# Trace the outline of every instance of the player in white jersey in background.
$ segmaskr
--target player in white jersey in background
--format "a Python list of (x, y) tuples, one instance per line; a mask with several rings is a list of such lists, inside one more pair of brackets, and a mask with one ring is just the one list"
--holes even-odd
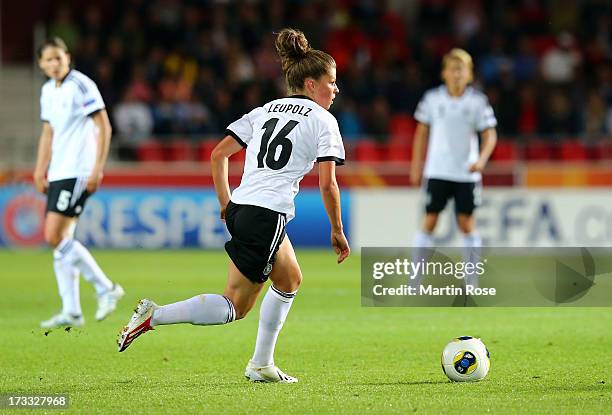
[(98, 308), (95, 316), (97, 320), (102, 320), (116, 308), (117, 301), (124, 295), (123, 289), (109, 280), (90, 253), (74, 236), (77, 219), (82, 211), (87, 198), (97, 190), (100, 185), (109, 147), (111, 128), (103, 100), (95, 83), (82, 73), (70, 68), (70, 56), (64, 42), (56, 37), (45, 42), (38, 50), (39, 67), (49, 79), (43, 86), (40, 99), (42, 127), (35, 170), (33, 176), (37, 190), (47, 195), (47, 209), (44, 228), (44, 236), (47, 243), (54, 248), (54, 269), (62, 304), (62, 312), (40, 323), (43, 328), (51, 328), (63, 326), (80, 326), (84, 324), (79, 295), (79, 274), (95, 287), (98, 300)]
[[(442, 74), (444, 85), (428, 90), (416, 108), (415, 117), (418, 123), (415, 133), (410, 178), (412, 184), (421, 185), (423, 175), (425, 179), (426, 197), (425, 216), (421, 229), (415, 236), (413, 244), (415, 262), (424, 258), (426, 249), (434, 246), (432, 235), (436, 226), (439, 215), (450, 198), (454, 199), (457, 224), (464, 237), (464, 261), (474, 262), (479, 257), (482, 241), (475, 228), (474, 210), (481, 202), (481, 174), (495, 147), (497, 139), (496, 127), (497, 121), (485, 95), (468, 85), (473, 79), (473, 64), (471, 56), (463, 49), (453, 49), (444, 56)], [(426, 138), (429, 138), (424, 173), (422, 161)], [(478, 285), (474, 275), (468, 275), (465, 284)], [(482, 143), (479, 150), (477, 133), (480, 133)]]
[[(350, 254), (350, 248), (343, 232), (339, 190), (335, 175), (335, 165), (344, 163), (345, 153), (337, 122), (328, 110), (337, 94), (335, 61), (327, 53), (311, 48), (302, 32), (284, 28), (277, 36), (276, 45), (290, 97), (275, 100), (253, 110), (228, 126), (225, 137), (215, 148), (212, 155), (212, 168), (215, 187), (221, 209), (221, 214), (232, 237), (225, 247), (230, 259), (227, 285), (223, 295), (203, 294), (187, 300), (159, 307), (150, 300), (141, 300), (134, 315), (120, 334), (119, 351), (125, 350), (136, 337), (158, 325), (184, 323), (203, 325), (225, 324), (244, 317), (253, 306), (267, 279), (272, 282), (261, 304), (259, 326), (254, 353), (245, 370), (245, 375), (250, 381), (293, 383), (298, 379), (287, 375), (276, 367), (273, 357), (276, 341), (302, 280), (302, 274), (292, 245), (285, 233), (285, 224), (294, 217), (294, 200), (301, 179), (318, 163), (320, 192), (331, 224), (331, 242), (340, 263)], [(247, 153), (241, 185), (231, 194), (228, 181), (228, 158), (245, 147)]]

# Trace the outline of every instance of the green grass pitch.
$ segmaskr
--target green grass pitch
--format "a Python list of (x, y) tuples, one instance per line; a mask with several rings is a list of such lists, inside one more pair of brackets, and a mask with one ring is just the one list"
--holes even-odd
[[(101, 323), (94, 321), (95, 301), (92, 287), (81, 281), (81, 297), (87, 323), (82, 329), (45, 331), (38, 329), (39, 322), (58, 310), (59, 304), (49, 251), (0, 251), (0, 393), (70, 393), (70, 413), (312, 413), (371, 414), (390, 413), (610, 413), (612, 409), (612, 308), (364, 308), (360, 306), (359, 258), (355, 255), (339, 267), (330, 251), (298, 251), (305, 279), (277, 344), (276, 362), (284, 371), (299, 378), (298, 385), (249, 384), (243, 377), (243, 369), (251, 355), (257, 330), (258, 306), (243, 320), (227, 326), (205, 327), (186, 325), (164, 326), (141, 337), (124, 353), (117, 353), (115, 338), (139, 298), (148, 297), (161, 304), (176, 301), (204, 292), (220, 292), (225, 284), (227, 261), (224, 252), (172, 251), (98, 251), (93, 253), (109, 275), (123, 285), (127, 293), (117, 312)], [(442, 348), (453, 336), (466, 335), (481, 336), (491, 352), (492, 368), (487, 380), (470, 384), (451, 384), (442, 373), (439, 360)]]

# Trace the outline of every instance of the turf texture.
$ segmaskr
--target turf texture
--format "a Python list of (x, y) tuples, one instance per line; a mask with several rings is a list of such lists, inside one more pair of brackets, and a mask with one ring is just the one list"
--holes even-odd
[[(612, 413), (612, 308), (361, 308), (359, 258), (355, 256), (338, 266), (331, 251), (298, 251), (305, 279), (277, 343), (275, 359), (278, 366), (301, 381), (294, 385), (251, 384), (244, 379), (243, 370), (253, 350), (257, 327), (259, 303), (244, 320), (225, 326), (204, 327), (187, 325), (163, 326), (140, 337), (125, 353), (118, 353), (115, 342), (118, 331), (128, 320), (138, 299), (148, 297), (160, 304), (182, 300), (200, 293), (223, 291), (228, 261), (224, 252), (176, 251), (94, 251), (94, 255), (110, 277), (123, 285), (127, 293), (116, 312), (103, 322), (94, 321), (95, 299), (93, 288), (82, 280), (81, 295), (87, 325), (67, 331), (59, 329), (48, 332), (38, 328), (39, 321), (49, 317), (60, 308), (49, 251), (0, 251), (0, 394), (29, 394), (69, 393), (71, 413), (245, 413), (339, 414), (426, 413)], [(440, 351), (451, 338), (461, 335), (481, 336), (491, 353), (491, 371), (484, 381), (476, 383), (450, 383), (440, 369)], [(32, 410), (36, 413), (60, 413), (54, 410)], [(8, 409), (0, 409), (4, 413), (17, 413)]]

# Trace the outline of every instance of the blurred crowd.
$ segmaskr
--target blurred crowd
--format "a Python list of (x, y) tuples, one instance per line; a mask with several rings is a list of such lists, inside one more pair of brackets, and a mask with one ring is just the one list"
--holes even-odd
[(126, 142), (135, 143), (151, 136), (199, 138), (212, 135), (219, 136), (230, 122), (256, 106), (285, 94), (272, 33), (286, 26), (302, 29), (313, 47), (325, 50), (337, 60), (340, 94), (332, 108), (346, 141), (368, 137), (382, 142), (387, 139), (394, 118), (412, 114), (424, 91), (440, 83), (440, 57), (452, 47), (463, 47), (471, 53), (475, 61), (476, 87), (486, 92), (499, 120), (498, 132), (504, 137), (523, 139), (536, 135), (554, 140), (577, 138), (593, 141), (612, 136), (612, 3), (608, 0), (426, 0), (418, 1), (338, 0), (186, 1), (174, 0), (113, 0), (89, 4), (79, 12), (69, 0), (49, 11), (48, 34), (63, 36), (72, 51), (75, 67), (95, 79), (106, 102), (117, 134)]

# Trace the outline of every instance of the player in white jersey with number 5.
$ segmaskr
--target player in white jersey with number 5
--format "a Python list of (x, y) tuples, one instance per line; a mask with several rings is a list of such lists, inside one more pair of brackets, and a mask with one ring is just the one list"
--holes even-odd
[[(443, 57), (442, 77), (444, 84), (427, 92), (418, 105), (414, 116), (418, 123), (415, 134), (413, 148), (413, 157), (410, 176), (412, 184), (420, 185), (423, 175), (425, 179), (426, 196), (425, 217), (421, 229), (414, 238), (415, 260), (421, 259), (420, 248), (434, 247), (432, 235), (437, 223), (439, 214), (445, 207), (449, 199), (454, 199), (455, 210), (458, 227), (464, 236), (464, 260), (473, 262), (479, 255), (481, 240), (475, 229), (474, 210), (481, 202), (481, 173), (494, 149), (497, 140), (496, 127), (497, 121), (485, 95), (468, 85), (473, 80), (473, 65), (471, 56), (463, 49), (453, 49)], [(426, 138), (429, 138), (424, 173), (422, 162)], [(474, 285), (478, 283), (469, 275), (464, 282)], [(477, 133), (481, 134), (482, 144), (479, 149)]]
[(76, 223), (88, 197), (97, 190), (101, 182), (103, 169), (108, 153), (111, 129), (103, 100), (94, 82), (82, 73), (70, 68), (70, 56), (64, 42), (57, 37), (42, 43), (38, 51), (39, 66), (49, 80), (43, 85), (40, 100), (43, 126), (39, 144), (36, 167), (33, 175), (36, 188), (47, 196), (47, 211), (45, 219), (44, 234), (46, 242), (54, 248), (54, 269), (62, 304), (62, 312), (40, 323), (43, 328), (53, 328), (63, 326), (80, 326), (84, 324), (79, 295), (79, 274), (94, 285), (98, 299), (97, 320), (102, 320), (115, 310), (117, 302), (124, 294), (123, 289), (109, 280), (90, 253), (80, 242), (74, 239)]
[[(202, 294), (187, 300), (159, 307), (150, 300), (141, 300), (134, 315), (120, 334), (119, 351), (125, 350), (137, 336), (159, 325), (181, 323), (204, 325), (226, 324), (244, 317), (253, 306), (267, 279), (273, 281), (262, 301), (255, 351), (245, 370), (245, 375), (250, 381), (292, 383), (298, 380), (284, 373), (274, 365), (273, 355), (276, 341), (302, 280), (302, 274), (290, 241), (285, 232), (285, 224), (294, 217), (294, 198), (298, 191), (300, 181), (318, 161), (320, 191), (331, 225), (331, 243), (341, 263), (349, 254), (350, 248), (343, 232), (339, 191), (335, 176), (335, 165), (344, 163), (345, 153), (337, 122), (328, 111), (337, 92), (335, 60), (327, 53), (311, 48), (302, 32), (284, 28), (277, 36), (276, 44), (290, 96), (275, 100), (253, 110), (228, 126), (225, 137), (212, 152), (212, 168), (215, 187), (221, 208), (221, 214), (232, 237), (225, 247), (230, 258), (228, 279), (224, 295)], [(241, 185), (231, 194), (228, 181), (228, 157), (245, 148), (247, 153)]]

